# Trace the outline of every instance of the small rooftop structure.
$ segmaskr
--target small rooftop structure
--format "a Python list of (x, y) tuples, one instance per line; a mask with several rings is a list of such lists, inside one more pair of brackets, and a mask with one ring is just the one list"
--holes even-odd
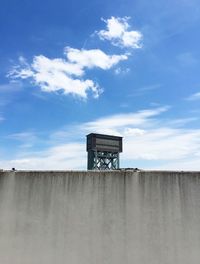
[(87, 169), (90, 170), (110, 170), (119, 169), (119, 153), (122, 152), (122, 138), (123, 137), (100, 134), (92, 133), (87, 135), (87, 142), (88, 162)]

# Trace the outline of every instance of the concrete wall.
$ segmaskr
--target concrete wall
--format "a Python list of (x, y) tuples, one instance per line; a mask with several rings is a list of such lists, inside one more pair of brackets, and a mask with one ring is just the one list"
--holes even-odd
[(0, 172), (0, 264), (60, 264), (64, 263), (75, 264), (150, 264), (199, 264), (200, 254), (200, 172), (138, 171), (122, 171), (103, 172), (47, 171), (6, 171)]

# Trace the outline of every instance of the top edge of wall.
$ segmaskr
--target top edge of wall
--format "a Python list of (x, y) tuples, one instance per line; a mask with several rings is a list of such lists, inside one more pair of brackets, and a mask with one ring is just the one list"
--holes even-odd
[(200, 173), (200, 169), (199, 171), (195, 170), (191, 171), (193, 170), (146, 170), (135, 168), (123, 168), (125, 169), (111, 170), (6, 170), (0, 169), (0, 172), (4, 172), (21, 173), (21, 172), (26, 173), (115, 173), (128, 172), (147, 173), (187, 173)]

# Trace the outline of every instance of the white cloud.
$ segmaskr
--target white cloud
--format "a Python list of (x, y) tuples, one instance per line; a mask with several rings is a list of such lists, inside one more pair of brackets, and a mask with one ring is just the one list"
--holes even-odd
[(77, 95), (83, 98), (87, 98), (87, 95), (90, 90), (93, 93), (94, 97), (98, 97), (102, 90), (93, 80), (87, 79), (82, 79), (86, 69), (91, 69), (97, 67), (103, 70), (107, 70), (119, 63), (119, 62), (128, 58), (126, 55), (108, 55), (102, 51), (98, 49), (88, 50), (79, 50), (68, 47), (64, 49), (67, 60), (62, 58), (50, 59), (42, 55), (34, 57), (32, 64), (29, 65), (25, 60), (20, 57), (19, 62), (20, 60), (21, 65), (13, 68), (9, 73), (8, 76), (14, 79), (24, 79), (31, 78), (32, 82), (36, 85), (40, 86), (41, 90), (46, 92), (50, 92), (63, 91), (64, 94), (70, 94)]
[(71, 63), (75, 63), (80, 66), (83, 70), (84, 67), (90, 69), (96, 67), (100, 68), (104, 70), (108, 70), (109, 69), (123, 60), (127, 60), (129, 56), (125, 55), (109, 55), (105, 54), (102, 50), (98, 49), (84, 50), (80, 50), (68, 47), (65, 50), (68, 59)]
[[(109, 55), (99, 49), (92, 49), (88, 50), (84, 49), (77, 49), (69, 47), (65, 47), (64, 52), (64, 58), (49, 58), (43, 55), (35, 56), (34, 55), (32, 63), (28, 63), (26, 59), (22, 56), (19, 57), (19, 65), (13, 67), (9, 72), (7, 76), (13, 80), (22, 80), (29, 79), (33, 85), (39, 86), (43, 92), (55, 92), (60, 91), (65, 94), (70, 94), (78, 96), (85, 99), (88, 97), (88, 93), (91, 93), (96, 98), (101, 94), (103, 90), (97, 83), (90, 79), (85, 78), (86, 71), (94, 68), (98, 68), (102, 70), (108, 70), (117, 65), (122, 61), (127, 60), (130, 54), (117, 54)], [(97, 33), (102, 40), (106, 39), (112, 42), (112, 44), (123, 47), (140, 48), (141, 44), (142, 35), (139, 31), (129, 30), (130, 26), (128, 22), (129, 18), (127, 17), (122, 18), (112, 17), (110, 19), (104, 20), (107, 25), (107, 30), (102, 30)], [(115, 71), (116, 74), (120, 74), (127, 73), (130, 69), (122, 70), (119, 66)]]
[(121, 18), (119, 17), (113, 17), (112, 15), (112, 17), (106, 20), (102, 19), (106, 24), (107, 29), (105, 30), (101, 30), (97, 33), (100, 38), (100, 39), (105, 40), (111, 41), (112, 45), (128, 48), (141, 48), (142, 33), (138, 31), (133, 30), (129, 30), (130, 26), (128, 22), (129, 18), (130, 17), (125, 17)]

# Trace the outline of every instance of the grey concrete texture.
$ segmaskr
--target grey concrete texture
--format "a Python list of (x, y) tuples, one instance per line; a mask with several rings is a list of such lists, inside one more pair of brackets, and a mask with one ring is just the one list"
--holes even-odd
[(200, 258), (200, 172), (152, 171), (131, 170), (111, 171), (0, 171), (0, 263), (5, 264), (94, 264), (176, 264), (199, 264)]

